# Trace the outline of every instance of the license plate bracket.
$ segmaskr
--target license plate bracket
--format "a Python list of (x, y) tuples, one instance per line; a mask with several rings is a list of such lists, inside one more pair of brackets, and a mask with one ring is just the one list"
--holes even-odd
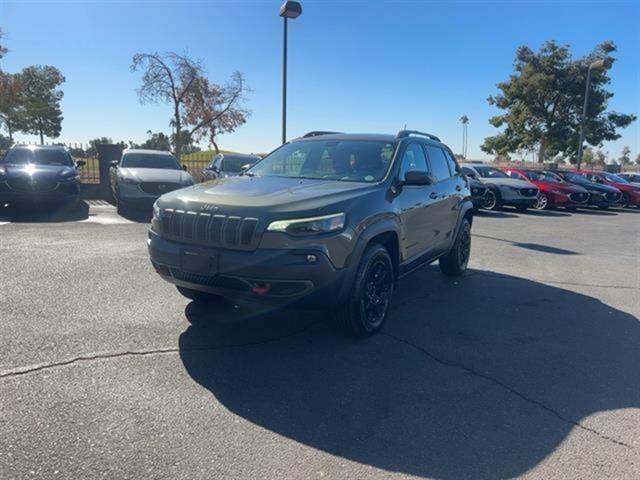
[(188, 272), (210, 275), (215, 275), (218, 270), (218, 256), (217, 252), (207, 249), (203, 249), (195, 247), (184, 247), (181, 249), (180, 260), (181, 269)]

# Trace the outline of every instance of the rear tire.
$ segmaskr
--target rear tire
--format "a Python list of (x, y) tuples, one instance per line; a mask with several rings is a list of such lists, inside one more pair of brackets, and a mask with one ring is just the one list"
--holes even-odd
[(392, 260), (388, 252), (381, 244), (375, 244), (368, 245), (361, 259), (351, 292), (345, 305), (338, 307), (336, 316), (341, 325), (349, 334), (361, 338), (366, 338), (378, 332), (382, 327), (386, 319), (395, 285), (396, 279)]
[(487, 192), (484, 197), (484, 202), (483, 200), (482, 208), (489, 211), (496, 210), (498, 206), (498, 196), (496, 192), (492, 188), (488, 188)]
[(471, 224), (465, 217), (461, 224), (454, 244), (449, 252), (444, 256), (439, 259), (439, 265), (442, 272), (448, 276), (460, 276), (466, 271), (471, 251)]
[(213, 302), (218, 301), (224, 298), (222, 296), (214, 294), (199, 291), (180, 286), (176, 286), (176, 287), (180, 294), (189, 299), (194, 301), (209, 302)]

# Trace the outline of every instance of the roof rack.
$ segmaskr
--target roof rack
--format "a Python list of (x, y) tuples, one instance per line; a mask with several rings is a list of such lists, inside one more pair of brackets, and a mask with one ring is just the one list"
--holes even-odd
[(419, 131), (413, 130), (400, 130), (396, 136), (396, 139), (400, 139), (405, 138), (411, 135), (417, 135), (424, 136), (430, 139), (435, 141), (440, 142), (440, 138), (436, 136), (431, 134)]
[(342, 132), (324, 131), (312, 131), (303, 135), (302, 138), (314, 137), (317, 136), (333, 134), (338, 134)]

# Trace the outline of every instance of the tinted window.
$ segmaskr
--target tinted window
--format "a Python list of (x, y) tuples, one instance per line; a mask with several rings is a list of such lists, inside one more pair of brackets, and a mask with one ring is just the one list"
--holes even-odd
[(429, 160), (431, 166), (432, 174), (435, 178), (437, 182), (448, 178), (451, 176), (449, 170), (448, 161), (444, 154), (443, 150), (441, 148), (427, 145), (427, 149)]
[(246, 165), (250, 165), (254, 164), (257, 160), (257, 158), (248, 157), (240, 156), (231, 156), (225, 155), (222, 160), (222, 171), (232, 173), (239, 173), (242, 171), (242, 167)]
[(407, 147), (403, 156), (399, 178), (404, 181), (407, 171), (418, 171), (429, 172), (429, 170), (425, 154), (422, 145), (415, 143), (411, 143)]
[(462, 167), (462, 172), (466, 175), (473, 178), (476, 178), (477, 176), (476, 172), (471, 169), (467, 167)]
[(457, 174), (460, 170), (458, 165), (451, 153), (447, 150), (443, 148), (443, 151), (448, 163), (450, 173), (452, 176)]
[(9, 150), (5, 156), (3, 162), (9, 164), (25, 164), (29, 163), (41, 165), (49, 165), (72, 166), (73, 162), (71, 156), (64, 149), (28, 148), (15, 148)]
[(395, 144), (381, 141), (347, 140), (322, 140), (318, 139), (295, 142), (287, 144), (273, 152), (251, 168), (247, 173), (259, 176), (282, 176), (294, 178), (324, 179), (331, 180), (369, 182), (382, 180), (388, 169), (395, 149)]
[(508, 178), (508, 175), (502, 171), (493, 167), (481, 166), (476, 166), (475, 169), (479, 174), (483, 178)]
[(169, 169), (181, 169), (179, 162), (173, 155), (146, 153), (137, 153), (134, 152), (130, 153), (126, 153), (122, 160), (121, 166), (125, 168), (146, 168)]

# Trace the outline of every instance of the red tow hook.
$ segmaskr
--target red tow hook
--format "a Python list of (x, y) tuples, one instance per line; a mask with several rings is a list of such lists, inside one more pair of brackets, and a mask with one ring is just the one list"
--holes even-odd
[(259, 295), (263, 295), (269, 292), (271, 288), (271, 284), (267, 283), (261, 284), (257, 284), (257, 283), (253, 285), (252, 291), (255, 293)]

